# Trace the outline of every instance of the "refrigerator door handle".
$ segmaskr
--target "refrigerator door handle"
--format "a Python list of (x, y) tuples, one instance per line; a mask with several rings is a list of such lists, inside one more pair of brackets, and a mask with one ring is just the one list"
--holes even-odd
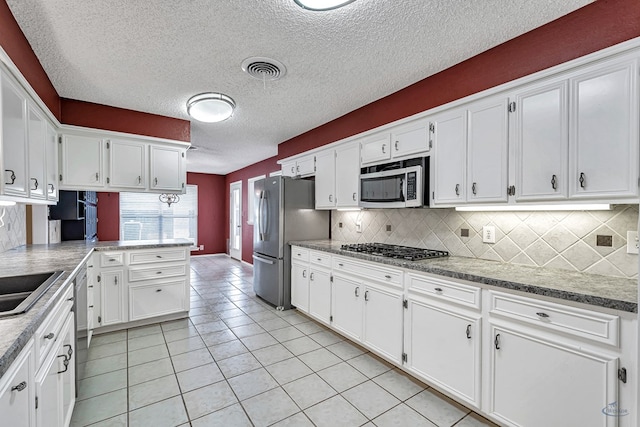
[(252, 254), (253, 259), (256, 261), (262, 262), (270, 265), (274, 265), (276, 262), (276, 261), (268, 259), (258, 256), (254, 254), (253, 256)]
[(264, 191), (261, 191), (260, 194), (259, 198), (258, 211), (258, 233), (259, 241), (264, 241), (264, 235), (262, 227), (263, 217), (263, 209)]

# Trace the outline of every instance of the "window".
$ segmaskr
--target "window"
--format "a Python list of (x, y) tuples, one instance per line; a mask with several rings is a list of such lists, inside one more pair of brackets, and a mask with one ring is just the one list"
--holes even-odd
[(159, 194), (143, 193), (120, 193), (120, 240), (148, 240), (182, 238), (191, 240), (194, 246), (197, 246), (198, 200), (198, 191), (196, 185), (187, 185), (186, 194), (179, 194), (180, 201), (169, 206), (159, 200)]

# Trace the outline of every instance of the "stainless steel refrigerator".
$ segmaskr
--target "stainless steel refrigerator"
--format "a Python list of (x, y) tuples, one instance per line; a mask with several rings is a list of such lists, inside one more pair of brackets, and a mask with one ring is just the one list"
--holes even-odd
[(326, 239), (330, 237), (330, 212), (315, 210), (315, 185), (313, 181), (277, 176), (264, 179), (254, 182), (254, 205), (256, 213), (254, 223), (253, 262), (254, 269), (253, 284), (255, 293), (261, 298), (282, 309), (289, 309), (291, 305), (290, 289), (291, 249), (287, 242), (296, 240)]

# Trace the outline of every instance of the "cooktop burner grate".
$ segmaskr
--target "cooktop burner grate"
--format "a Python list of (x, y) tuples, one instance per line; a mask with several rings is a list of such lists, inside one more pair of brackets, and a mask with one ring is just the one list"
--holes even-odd
[(414, 261), (450, 256), (447, 251), (411, 247), (378, 243), (361, 243), (359, 244), (345, 244), (341, 246), (342, 250), (350, 251), (399, 259)]

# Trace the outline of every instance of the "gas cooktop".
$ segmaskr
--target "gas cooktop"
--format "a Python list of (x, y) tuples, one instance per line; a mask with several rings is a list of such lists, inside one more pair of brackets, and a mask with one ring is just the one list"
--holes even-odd
[(447, 251), (436, 250), (378, 243), (362, 243), (358, 244), (345, 244), (340, 247), (343, 250), (387, 257), (415, 261), (426, 259), (437, 258), (449, 256)]

